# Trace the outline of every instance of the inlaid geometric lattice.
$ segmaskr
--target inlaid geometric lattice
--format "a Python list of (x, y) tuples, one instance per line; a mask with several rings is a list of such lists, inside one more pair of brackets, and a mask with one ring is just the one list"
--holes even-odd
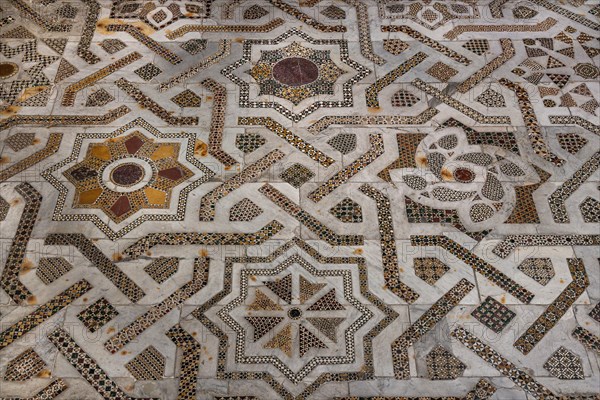
[(590, 0), (277, 0), (255, 1), (223, 0), (5, 0), (0, 7), (0, 399), (245, 399), (381, 399), (595, 399), (600, 390), (597, 359), (600, 348), (599, 259), (600, 5)]
[(499, 333), (508, 325), (515, 316), (515, 313), (510, 310), (499, 302), (491, 297), (487, 297), (483, 303), (477, 308), (476, 308), (472, 314), (476, 319), (495, 332)]

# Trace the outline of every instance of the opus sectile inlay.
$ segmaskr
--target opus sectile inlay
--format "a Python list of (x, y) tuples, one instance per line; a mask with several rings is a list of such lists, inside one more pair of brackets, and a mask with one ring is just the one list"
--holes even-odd
[(451, 400), (600, 399), (600, 4), (591, 0), (3, 0), (0, 11), (0, 399), (63, 400), (193, 400)]

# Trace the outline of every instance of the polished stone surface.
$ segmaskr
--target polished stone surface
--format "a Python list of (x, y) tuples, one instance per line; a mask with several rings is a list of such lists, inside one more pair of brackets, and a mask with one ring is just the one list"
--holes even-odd
[(259, 400), (283, 399), (464, 400), (600, 399), (600, 5), (594, 0), (2, 0), (0, 10), (0, 399), (50, 400), (145, 399)]

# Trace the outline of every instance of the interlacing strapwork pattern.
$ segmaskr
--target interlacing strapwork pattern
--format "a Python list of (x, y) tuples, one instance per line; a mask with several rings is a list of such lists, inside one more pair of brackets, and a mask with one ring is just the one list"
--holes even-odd
[(598, 400), (600, 393), (600, 83), (600, 4), (589, 0), (3, 0), (0, 11), (0, 399), (307, 400), (311, 399), (432, 400), (539, 399)]

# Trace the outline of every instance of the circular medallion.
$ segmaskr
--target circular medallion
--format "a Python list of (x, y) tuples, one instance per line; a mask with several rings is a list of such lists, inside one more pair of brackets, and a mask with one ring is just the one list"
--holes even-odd
[(0, 62), (0, 79), (5, 79), (9, 78), (17, 73), (19, 69), (18, 65), (14, 63), (10, 62)]
[(102, 169), (100, 178), (101, 184), (109, 190), (120, 193), (129, 193), (141, 189), (147, 185), (155, 178), (156, 172), (148, 161), (135, 157), (128, 157), (114, 161)]
[(317, 80), (319, 75), (319, 71), (317, 65), (311, 61), (307, 59), (299, 57), (290, 57), (280, 61), (273, 67), (273, 71), (272, 73), (275, 80), (284, 85), (295, 87), (305, 85), (313, 82)]
[(144, 171), (141, 166), (133, 163), (128, 163), (120, 165), (111, 171), (110, 179), (116, 184), (122, 186), (131, 186), (141, 181), (144, 175)]
[(299, 308), (293, 307), (295, 308), (291, 308), (288, 312), (288, 315), (290, 318), (295, 320), (300, 318), (302, 316), (302, 312)]
[(468, 183), (473, 181), (475, 177), (475, 176), (474, 172), (466, 168), (457, 168), (453, 173), (454, 179), (459, 182), (464, 183)]

